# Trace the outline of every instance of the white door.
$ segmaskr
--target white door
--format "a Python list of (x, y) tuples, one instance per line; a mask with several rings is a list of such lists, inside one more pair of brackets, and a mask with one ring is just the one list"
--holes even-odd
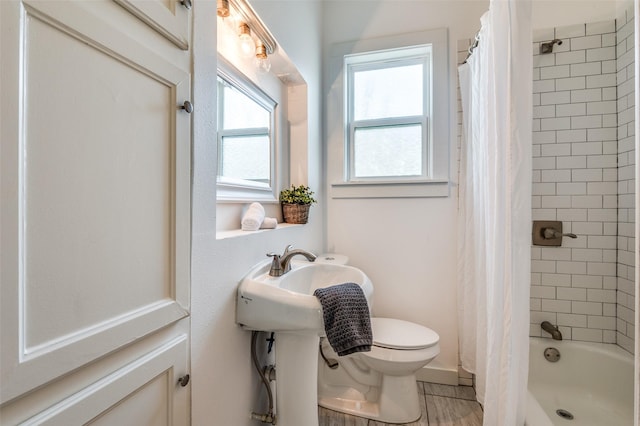
[[(117, 22), (94, 12), (91, 1), (4, 1), (0, 2), (1, 159), (0, 286), (1, 312), (0, 407), (6, 411), (28, 392), (51, 385), (99, 361), (105, 365), (113, 357), (114, 364), (104, 376), (59, 401), (70, 416), (82, 412), (98, 425), (102, 416), (128, 401), (140, 412), (142, 424), (151, 400), (164, 400), (159, 394), (171, 392), (170, 407), (164, 422), (147, 424), (183, 424), (188, 393), (176, 392), (175, 379), (187, 369), (188, 327), (145, 346), (143, 341), (189, 319), (190, 116), (181, 106), (190, 98), (189, 74), (119, 30)], [(114, 355), (135, 343), (138, 352), (126, 366)], [(55, 424), (74, 424), (58, 412), (45, 414)]]

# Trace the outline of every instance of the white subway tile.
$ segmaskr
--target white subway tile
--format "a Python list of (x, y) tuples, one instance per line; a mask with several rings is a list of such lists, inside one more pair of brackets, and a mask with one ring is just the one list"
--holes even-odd
[(555, 111), (556, 107), (555, 105), (548, 105), (544, 106), (539, 106), (533, 107), (533, 118), (544, 118), (555, 117), (556, 115)]
[(612, 249), (616, 248), (616, 238), (613, 236), (588, 236), (588, 247), (593, 248)]
[[(551, 92), (541, 93), (540, 96), (541, 102), (540, 100), (541, 105), (560, 104), (568, 103), (572, 102), (572, 97), (571, 99), (572, 93), (569, 91), (564, 91), (560, 92), (550, 91)], [(599, 94), (597, 99), (600, 100), (601, 96), (600, 92), (598, 89)]]
[(540, 105), (540, 101), (541, 97), (540, 96), (541, 94), (539, 93), (531, 95), (533, 96), (532, 98), (533, 102), (533, 106), (538, 106)]
[(617, 125), (617, 114), (613, 113), (615, 114), (606, 114), (602, 115), (602, 126), (605, 127), (611, 127), (615, 128)]
[[(556, 162), (554, 157), (538, 157), (532, 159), (533, 169), (536, 170), (552, 169), (556, 169)], [(543, 176), (543, 180), (544, 182), (544, 178)]]
[(587, 129), (575, 129), (573, 130), (559, 130), (556, 132), (557, 138), (557, 143), (572, 142), (583, 142), (587, 141)]
[(598, 316), (588, 316), (588, 328), (592, 329), (596, 329), (615, 330), (616, 328), (616, 317)]
[(557, 325), (571, 327), (587, 327), (587, 315), (583, 315), (562, 313), (557, 313)]
[(533, 137), (532, 139), (534, 144), (543, 144), (556, 143), (556, 131), (541, 131), (537, 132), (533, 132)]
[(555, 33), (554, 28), (548, 28), (544, 29), (534, 29), (533, 32), (533, 41), (536, 42), (544, 42), (552, 40), (555, 38)]
[(598, 128), (602, 127), (602, 117), (598, 115), (589, 115), (585, 116), (578, 116), (570, 117), (571, 123), (571, 129), (581, 129)]
[(587, 300), (590, 302), (597, 302), (616, 303), (616, 292), (617, 291), (613, 290), (588, 289), (587, 290)]
[(531, 266), (532, 272), (549, 273), (556, 273), (556, 261), (533, 260)]
[(585, 208), (589, 209), (596, 208), (602, 208), (602, 196), (584, 195), (585, 196), (579, 195), (571, 196), (571, 208)]
[(593, 262), (602, 262), (603, 258), (603, 249), (580, 249), (576, 248), (572, 250), (572, 260), (576, 261)]
[(586, 55), (585, 50), (581, 50), (577, 51), (564, 52), (555, 54), (555, 61), (556, 65), (573, 64), (578, 63), (582, 63), (586, 62)]
[(569, 261), (556, 261), (556, 272), (564, 274), (587, 274), (587, 262)]
[(595, 342), (600, 343), (603, 341), (603, 337), (602, 330), (585, 328), (579, 328), (575, 327), (577, 328), (572, 328), (572, 340), (581, 341)]
[(583, 275), (572, 275), (571, 278), (571, 287), (592, 288), (603, 288), (603, 276)]
[(571, 227), (571, 232), (577, 234), (581, 236), (590, 235), (603, 235), (603, 222), (579, 222), (575, 221), (577, 222), (572, 222)]
[[(575, 169), (571, 171), (571, 181), (576, 182), (580, 182), (585, 181), (589, 182), (598, 181), (602, 181), (602, 169)], [(535, 159), (533, 159), (535, 165)]]
[(617, 128), (595, 128), (593, 129), (587, 129), (587, 141), (604, 141), (615, 140), (617, 137)]
[(604, 74), (615, 73), (616, 71), (616, 65), (617, 65), (615, 60), (612, 60), (608, 61), (602, 61), (601, 71), (603, 75)]
[[(543, 157), (543, 159), (547, 160), (551, 159), (554, 167), (548, 167), (542, 168), (542, 173), (541, 177), (543, 182), (571, 182), (572, 178), (571, 170), (555, 170), (555, 158)], [(536, 160), (534, 157), (534, 169)], [(546, 165), (544, 162), (542, 166)]]
[(533, 84), (533, 93), (554, 92), (555, 90), (555, 80), (540, 80), (538, 81), (534, 81)]
[(572, 196), (541, 196), (541, 208), (572, 208)]
[(616, 59), (616, 51), (615, 47), (603, 47), (601, 48), (587, 49), (586, 54), (587, 62), (599, 61), (612, 60)]
[(603, 315), (606, 316), (616, 316), (616, 304), (607, 303), (603, 303)]
[(532, 194), (535, 195), (556, 195), (556, 184), (554, 183), (534, 183), (532, 189)]
[(545, 118), (541, 119), (541, 130), (545, 131), (552, 130), (560, 130), (571, 129), (572, 122), (569, 117), (564, 117), (560, 118)]
[(552, 323), (552, 324), (556, 324), (556, 312), (539, 312), (535, 311), (531, 313), (530, 319), (532, 324), (537, 324), (537, 327), (540, 328), (540, 324), (544, 321), (548, 321)]
[[(530, 294), (532, 298), (537, 298), (556, 299), (556, 287), (546, 286), (532, 286)], [(586, 293), (585, 296), (586, 298)]]
[(610, 20), (606, 21), (602, 21), (593, 23), (586, 23), (586, 34), (589, 35), (596, 34), (615, 33), (616, 29), (615, 28), (615, 20)]
[(603, 330), (603, 343), (615, 344), (617, 341), (616, 336), (616, 332), (612, 330)]
[(573, 302), (566, 300), (542, 299), (542, 311), (553, 312), (572, 313), (572, 308), (571, 304), (575, 302)]
[(542, 55), (535, 55), (533, 58), (533, 67), (535, 68), (540, 67), (551, 66), (555, 65), (555, 55), (553, 54), (546, 54)]
[(602, 315), (602, 303), (590, 302), (574, 301), (570, 303), (572, 306), (571, 313), (577, 314), (598, 315)]
[(586, 115), (587, 107), (587, 103), (576, 103), (574, 104), (567, 104), (559, 105), (555, 106), (554, 116), (560, 117), (573, 116), (577, 116)]
[(586, 89), (586, 76), (577, 76), (579, 77), (561, 78), (557, 78), (555, 81), (555, 86), (557, 91), (576, 90)]
[(602, 37), (602, 47), (615, 47), (616, 45), (616, 39), (615, 34), (603, 34)]
[[(602, 90), (602, 100), (615, 100), (617, 97), (617, 88), (615, 87), (604, 87), (600, 90)], [(587, 89), (590, 90), (598, 90), (596, 89)]]
[(617, 194), (617, 186), (616, 182), (591, 182), (587, 184), (587, 193), (590, 195), (604, 195)]
[(599, 34), (597, 35), (591, 35), (583, 37), (576, 37), (571, 39), (571, 50), (593, 49), (597, 48), (601, 48), (602, 44), (602, 38)]
[(539, 131), (541, 130), (540, 125), (540, 119), (533, 119), (532, 122), (532, 131), (534, 132)]
[(586, 76), (586, 88), (596, 88), (609, 87), (616, 86), (617, 81), (616, 80), (616, 74), (603, 74), (599, 75)]
[(542, 145), (541, 150), (541, 156), (571, 156), (571, 143), (557, 143), (555, 144), (548, 144)]
[(556, 209), (556, 218), (549, 220), (573, 221), (582, 221), (587, 220), (588, 213), (588, 209)]
[(581, 102), (587, 102), (602, 101), (603, 89), (597, 88), (593, 89), (577, 90), (570, 91), (570, 98), (572, 103)]
[(617, 106), (615, 101), (604, 101), (600, 102), (592, 102), (587, 105), (587, 114), (591, 115), (594, 114), (612, 114), (617, 112)]
[(556, 209), (549, 209), (533, 208), (532, 211), (532, 220), (556, 220)]
[(602, 155), (602, 146), (603, 146), (602, 142), (584, 142), (580, 143), (571, 143), (571, 151), (572, 155)]
[[(572, 77), (592, 75), (602, 74), (602, 62), (586, 62), (588, 63), (572, 64), (570, 66), (570, 76)], [(562, 77), (568, 77), (569, 75), (565, 76), (559, 76)], [(614, 72), (613, 70), (609, 72)]]
[(588, 263), (587, 272), (590, 275), (597, 275), (605, 277), (607, 276), (612, 277), (616, 277), (616, 264), (612, 262), (603, 262), (601, 263), (595, 262)]
[(589, 208), (588, 211), (588, 221), (611, 222), (615, 222), (617, 219), (617, 210), (612, 208), (601, 209), (593, 208)]
[(558, 169), (582, 169), (587, 168), (587, 156), (564, 156), (556, 158), (556, 164)]
[(540, 70), (540, 79), (544, 80), (549, 79), (563, 78), (571, 76), (571, 70), (569, 65), (557, 65), (559, 66), (541, 67)]
[(572, 182), (570, 183), (559, 183), (555, 184), (556, 195), (586, 195), (587, 186), (585, 182)]
[(617, 165), (617, 155), (605, 155), (597, 156), (599, 155), (587, 156), (587, 168), (591, 169), (598, 168), (615, 168)]
[(544, 286), (567, 287), (571, 287), (571, 275), (567, 274), (547, 273), (540, 273), (540, 284)]
[(581, 37), (586, 35), (586, 24), (578, 24), (576, 25), (557, 27), (555, 30), (555, 38), (563, 39), (568, 38)]
[(587, 301), (587, 289), (583, 288), (577, 288), (570, 287), (566, 288), (557, 288), (557, 299), (562, 300), (583, 301)]
[(565, 248), (561, 247), (541, 247), (541, 259), (546, 260), (563, 260), (567, 261), (571, 260), (571, 253), (572, 249)]

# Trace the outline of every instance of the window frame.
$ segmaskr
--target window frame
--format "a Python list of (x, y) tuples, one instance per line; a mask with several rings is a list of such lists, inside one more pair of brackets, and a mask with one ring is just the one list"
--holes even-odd
[[(338, 102), (339, 108), (328, 107), (326, 111), (328, 144), (327, 173), (330, 197), (335, 199), (448, 197), (451, 193), (450, 171), (452, 167), (450, 152), (454, 147), (450, 138), (452, 110), (450, 111), (455, 92), (451, 85), (448, 28), (435, 29), (346, 42), (332, 45), (328, 53), (328, 79), (326, 83), (329, 90), (328, 98)], [(433, 82), (431, 96), (431, 110), (427, 123), (427, 130), (431, 137), (428, 164), (430, 168), (430, 176), (425, 179), (392, 179), (386, 178), (374, 180), (367, 179), (349, 180), (349, 160), (348, 129), (345, 115), (349, 112), (345, 94), (346, 88), (345, 56), (350, 55), (409, 48), (431, 44), (431, 78)]]
[[(278, 143), (276, 126), (278, 110), (278, 103), (241, 72), (222, 57), (218, 55), (218, 62), (216, 80), (217, 93), (216, 97), (217, 115), (216, 135), (217, 153), (216, 177), (217, 189), (217, 201), (222, 202), (244, 202), (248, 201), (277, 202), (277, 194), (278, 182), (276, 158), (279, 147)], [(264, 135), (263, 128), (253, 128), (226, 130), (220, 130), (219, 126), (224, 122), (223, 92), (219, 87), (218, 77), (222, 79), (224, 84), (228, 84), (255, 102), (269, 112), (269, 127), (268, 132), (270, 147), (269, 162), (269, 183), (252, 180), (221, 176), (219, 172), (222, 167), (222, 139), (227, 136), (231, 137)]]
[[(430, 147), (432, 136), (428, 125), (431, 111), (432, 75), (431, 65), (432, 59), (430, 44), (425, 45), (347, 55), (344, 62), (345, 82), (345, 125), (346, 133), (345, 138), (346, 160), (345, 181), (349, 182), (410, 181), (425, 181), (430, 179), (432, 170), (430, 159)], [(422, 99), (422, 115), (402, 116), (355, 120), (355, 84), (354, 79), (357, 72), (394, 68), (419, 64), (423, 66), (422, 78), (423, 89), (425, 93)], [(421, 175), (387, 175), (366, 177), (362, 176), (358, 177), (355, 172), (355, 130), (388, 127), (397, 127), (418, 124), (421, 129)]]

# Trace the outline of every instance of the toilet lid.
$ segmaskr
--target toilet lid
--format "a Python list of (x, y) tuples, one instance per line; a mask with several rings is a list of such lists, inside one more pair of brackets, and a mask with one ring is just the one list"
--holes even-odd
[(439, 340), (439, 335), (429, 328), (410, 322), (397, 319), (383, 318), (376, 318), (372, 317), (371, 322), (373, 337), (373, 342), (375, 346), (393, 349), (423, 349), (437, 344)]

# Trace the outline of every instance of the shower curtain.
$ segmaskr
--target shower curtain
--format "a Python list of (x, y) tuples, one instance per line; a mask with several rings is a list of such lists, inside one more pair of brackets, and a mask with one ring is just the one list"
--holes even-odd
[(524, 424), (528, 369), (529, 301), (530, 274), (532, 157), (531, 150), (532, 128), (532, 63), (531, 2), (527, 0), (491, 0), (489, 10), (482, 18), (478, 45), (466, 63), (460, 66), (459, 71), (463, 110), (463, 140), (460, 157), (458, 244), (458, 281), (460, 356), (462, 367), (475, 374), (477, 395), (484, 408), (484, 426), (511, 426)]

